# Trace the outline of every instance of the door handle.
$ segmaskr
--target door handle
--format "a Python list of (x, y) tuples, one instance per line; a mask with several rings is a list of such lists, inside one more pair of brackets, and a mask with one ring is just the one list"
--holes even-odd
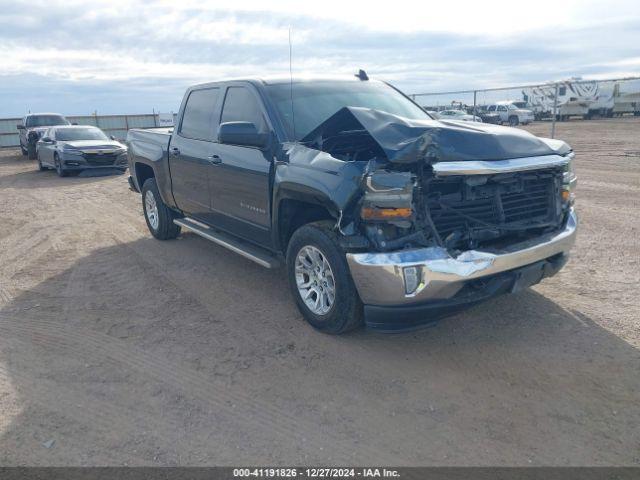
[(172, 147), (170, 150), (172, 155), (176, 156), (179, 155), (180, 155), (180, 151), (178, 147)]
[(222, 160), (218, 155), (214, 154), (207, 157), (210, 162), (214, 164), (218, 164), (222, 163)]

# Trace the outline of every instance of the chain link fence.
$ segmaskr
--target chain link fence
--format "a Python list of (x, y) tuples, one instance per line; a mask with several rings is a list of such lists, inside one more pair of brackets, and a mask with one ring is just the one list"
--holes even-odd
[(618, 79), (594, 80), (570, 79), (563, 81), (498, 88), (420, 93), (410, 95), (415, 101), (441, 118), (472, 120), (494, 123), (516, 125), (529, 123), (535, 121), (548, 121), (550, 125), (550, 136), (554, 139), (556, 122), (578, 118), (586, 120), (594, 118), (610, 118), (616, 116), (631, 115), (640, 116), (640, 77), (616, 78)]
[[(602, 80), (590, 80), (572, 79), (555, 82), (496, 88), (419, 93), (409, 95), (419, 104), (442, 118), (458, 119), (465, 115), (462, 119), (513, 125), (525, 124), (535, 121), (548, 121), (550, 125), (550, 136), (554, 139), (556, 122), (579, 118), (587, 120), (594, 118), (608, 118), (627, 115), (640, 116), (640, 76)], [(73, 123), (96, 126), (123, 141), (129, 128), (152, 128), (160, 126), (160, 113), (133, 115), (91, 115), (66, 117)], [(0, 147), (14, 147), (19, 145), (17, 125), (22, 123), (22, 118), (0, 118)]]

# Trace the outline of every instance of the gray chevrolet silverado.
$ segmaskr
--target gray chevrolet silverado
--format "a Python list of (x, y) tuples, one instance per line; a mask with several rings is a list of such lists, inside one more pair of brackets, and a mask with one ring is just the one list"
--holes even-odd
[(63, 126), (72, 124), (63, 116), (55, 113), (37, 113), (26, 115), (23, 119), (22, 123), (17, 125), (19, 133), (19, 138), (20, 148), (23, 155), (28, 155), (28, 159), (36, 159), (36, 144), (50, 126)]
[(301, 313), (311, 325), (327, 333), (341, 333), (363, 325), (386, 331), (399, 331), (429, 324), (448, 313), (503, 293), (518, 291), (556, 273), (565, 264), (576, 235), (577, 219), (573, 209), (575, 181), (572, 149), (563, 141), (540, 138), (518, 129), (477, 123), (436, 120), (393, 86), (360, 75), (354, 79), (252, 79), (216, 82), (190, 87), (184, 96), (175, 129), (130, 130), (127, 138), (131, 188), (140, 192), (147, 225), (152, 235), (161, 240), (176, 238), (183, 227), (266, 267), (285, 266), (291, 292)]

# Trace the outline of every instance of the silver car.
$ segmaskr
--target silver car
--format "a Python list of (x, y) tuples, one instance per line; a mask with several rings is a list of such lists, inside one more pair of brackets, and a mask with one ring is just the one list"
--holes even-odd
[(480, 117), (468, 114), (464, 111), (460, 110), (449, 109), (451, 110), (445, 110), (438, 112), (438, 119), (449, 120), (470, 121), (473, 122), (482, 122), (482, 119)]
[(44, 170), (54, 168), (61, 177), (66, 176), (69, 172), (93, 169), (118, 169), (124, 172), (127, 168), (127, 147), (114, 139), (109, 137), (99, 128), (92, 126), (58, 126), (51, 127), (45, 132), (37, 143), (36, 153), (39, 169)]

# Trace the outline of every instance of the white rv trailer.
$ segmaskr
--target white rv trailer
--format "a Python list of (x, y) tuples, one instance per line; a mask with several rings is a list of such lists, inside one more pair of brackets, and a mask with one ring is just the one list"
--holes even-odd
[(632, 113), (637, 116), (640, 116), (640, 80), (616, 81), (613, 90), (613, 100), (614, 98), (613, 114), (617, 114), (621, 115), (625, 113)]
[(640, 115), (640, 80), (629, 80), (627, 81), (603, 82), (598, 82), (598, 86), (596, 96), (589, 109), (589, 117), (596, 115), (603, 117), (611, 117), (615, 115), (623, 115), (629, 113), (636, 115)]
[[(598, 86), (596, 82), (574, 83), (580, 79), (572, 79), (558, 82), (557, 117), (561, 120), (567, 119), (571, 116), (579, 116), (588, 117), (590, 107), (596, 98)], [(523, 90), (523, 97), (528, 105), (529, 109), (533, 110), (537, 119), (553, 116), (554, 104), (554, 99), (556, 91), (556, 83), (549, 83), (542, 86), (534, 87)]]
[[(610, 117), (614, 115), (622, 115), (626, 113), (633, 113), (640, 116), (640, 80), (605, 82), (592, 81), (584, 82), (576, 78), (559, 82), (558, 89), (557, 115), (561, 121), (571, 116), (577, 115), (589, 118), (595, 115)], [(537, 118), (549, 117), (553, 115), (555, 88), (555, 83), (550, 83), (543, 86), (526, 89), (522, 92), (529, 108), (534, 111)]]

